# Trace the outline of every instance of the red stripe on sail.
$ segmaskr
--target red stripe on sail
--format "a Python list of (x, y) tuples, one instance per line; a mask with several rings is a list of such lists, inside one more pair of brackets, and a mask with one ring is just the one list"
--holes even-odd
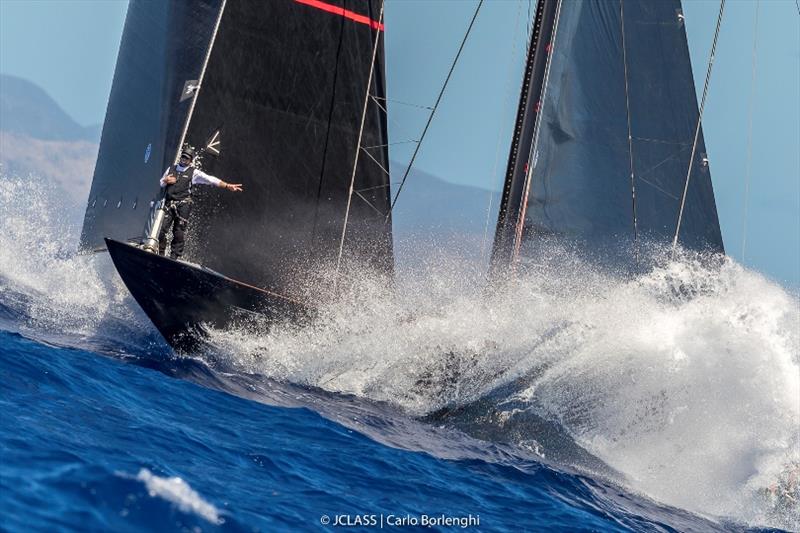
[(380, 31), (384, 31), (384, 24), (377, 21), (373, 20), (366, 16), (319, 0), (293, 0), (298, 3), (306, 5), (331, 13), (339, 15), (359, 23), (368, 25), (372, 28)]

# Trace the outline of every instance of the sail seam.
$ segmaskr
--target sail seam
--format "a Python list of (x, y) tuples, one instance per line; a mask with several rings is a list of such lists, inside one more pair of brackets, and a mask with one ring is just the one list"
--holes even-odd
[(177, 163), (189, 128), (195, 107), (198, 98), (202, 87), (205, 74), (216, 39), (226, 5), (227, 0), (223, 0), (220, 10), (209, 44), (200, 73), (195, 91), (180, 140), (178, 144), (174, 160), (174, 163)]
[(327, 168), (328, 152), (331, 134), (333, 117), (336, 101), (338, 77), (339, 73), (339, 64), (344, 38), (344, 17), (339, 28), (340, 31), (337, 45), (335, 61), (336, 68), (334, 69), (331, 89), (330, 106), (328, 110), (327, 129), (326, 127), (325, 142), (322, 151), (322, 156), (321, 165), (317, 187), (317, 193), (314, 216), (311, 234), (312, 240), (315, 240), (319, 213), (320, 199), (322, 196), (323, 187), (325, 179), (325, 173)]

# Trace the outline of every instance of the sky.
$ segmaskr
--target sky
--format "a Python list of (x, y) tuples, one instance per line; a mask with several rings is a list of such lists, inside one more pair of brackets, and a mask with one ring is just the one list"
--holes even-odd
[[(800, 18), (800, 8), (794, 0), (727, 1), (703, 125), (726, 251), (736, 260), (796, 289), (800, 287)], [(525, 21), (530, 2), (526, 0), (488, 0), (483, 6), (414, 166), (454, 183), (497, 189), (501, 188), (524, 56)], [(24, 77), (40, 85), (81, 125), (92, 125), (103, 121), (127, 4), (118, 0), (0, 0), (0, 72)], [(390, 116), (391, 159), (407, 163), (415, 144), (399, 142), (418, 138), (430, 110), (416, 106), (432, 106), (475, 8), (476, 0), (386, 0), (387, 78)], [(701, 91), (719, 5), (717, 0), (685, 0), (683, 4), (695, 80)], [(748, 210), (744, 225), (745, 185), (748, 163), (749, 111), (751, 103), (753, 111)], [(756, 7), (758, 11), (755, 99), (750, 98)], [(743, 237), (748, 236), (743, 255)]]

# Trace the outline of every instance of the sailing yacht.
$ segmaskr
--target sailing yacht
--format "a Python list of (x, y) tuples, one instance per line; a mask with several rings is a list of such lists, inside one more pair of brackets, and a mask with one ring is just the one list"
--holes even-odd
[[(205, 326), (222, 327), (256, 314), (278, 319), (302, 316), (309, 308), (308, 290), (327, 265), (342, 256), (345, 270), (351, 262), (390, 274), (393, 264), (389, 192), (382, 11), (381, 1), (251, 0), (207, 0), (155, 2), (132, 0), (128, 10), (80, 244), (86, 250), (108, 250), (119, 273), (133, 296), (167, 341), (177, 349), (190, 350)], [(210, 173), (245, 183), (246, 194), (225, 197), (212, 191), (194, 191), (192, 220), (204, 231), (190, 229), (186, 255), (192, 263), (173, 260), (148, 252), (143, 244), (155, 234), (147, 204), (160, 195), (158, 180), (165, 168), (174, 163), (184, 143), (203, 148), (202, 166)]]
[[(167, 341), (178, 350), (193, 350), (206, 327), (225, 328), (254, 316), (275, 320), (298, 320), (313, 312), (322, 274), (335, 264), (337, 274), (358, 264), (391, 275), (393, 267), (382, 0), (173, 0), (157, 3), (133, 0), (129, 7), (81, 239), (84, 250), (108, 250), (124, 283)], [(492, 254), (492, 273), (501, 272), (553, 240), (616, 263), (634, 264), (643, 245), (673, 241), (692, 249), (724, 252), (679, 0), (538, 0), (528, 39), (528, 51)], [(188, 263), (149, 253), (148, 244), (158, 230), (147, 204), (158, 206), (158, 179), (187, 143), (205, 150), (202, 164), (210, 173), (245, 184), (246, 194), (222, 196), (212, 190), (195, 193), (193, 218), (205, 231), (193, 231), (187, 245)]]

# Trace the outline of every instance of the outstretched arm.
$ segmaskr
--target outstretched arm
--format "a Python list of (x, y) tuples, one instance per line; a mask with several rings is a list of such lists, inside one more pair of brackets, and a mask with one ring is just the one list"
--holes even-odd
[(228, 183), (214, 176), (207, 174), (201, 170), (195, 169), (193, 175), (192, 183), (197, 184), (202, 184), (211, 185), (223, 188), (230, 191), (238, 192), (242, 192), (242, 184), (236, 184)]

